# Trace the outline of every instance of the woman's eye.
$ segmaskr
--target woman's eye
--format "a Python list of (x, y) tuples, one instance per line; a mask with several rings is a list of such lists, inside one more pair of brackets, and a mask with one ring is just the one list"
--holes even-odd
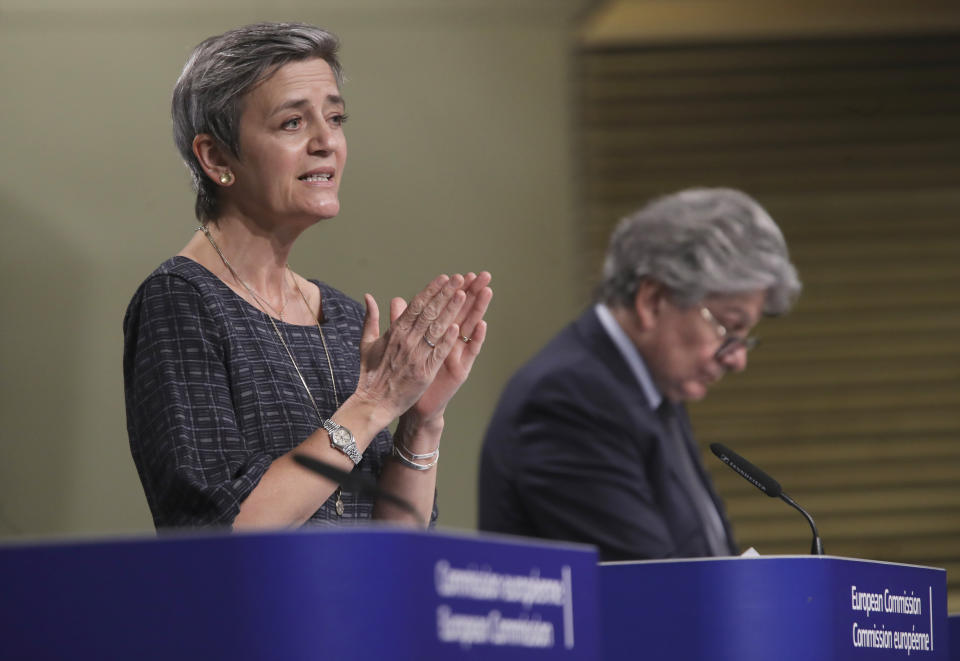
[(286, 121), (282, 123), (282, 128), (287, 129), (295, 129), (299, 128), (302, 122), (302, 118), (296, 117), (298, 118), (293, 118)]
[(331, 115), (330, 122), (337, 126), (342, 126), (348, 119), (348, 115), (345, 113), (340, 113), (332, 116)]

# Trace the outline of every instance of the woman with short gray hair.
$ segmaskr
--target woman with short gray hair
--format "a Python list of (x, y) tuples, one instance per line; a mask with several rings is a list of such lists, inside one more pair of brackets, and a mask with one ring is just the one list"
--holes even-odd
[(203, 221), (214, 219), (218, 214), (218, 186), (207, 174), (193, 151), (194, 136), (207, 132), (235, 156), (239, 156), (239, 127), (245, 93), (283, 63), (308, 57), (321, 59), (327, 63), (338, 87), (343, 85), (342, 67), (337, 56), (340, 41), (331, 32), (308, 25), (292, 24), (255, 24), (206, 39), (197, 46), (185, 66), (174, 88), (172, 106), (174, 142), (191, 175), (197, 198), (195, 208), (197, 217)]
[[(483, 318), (491, 297), (489, 273), (440, 275), (410, 301), (391, 300), (389, 329), (380, 334), (378, 304), (367, 293), (364, 306), (323, 282), (295, 274), (286, 263), (297, 237), (319, 221), (338, 215), (338, 191), (347, 156), (342, 78), (335, 35), (313, 26), (293, 23), (264, 23), (242, 27), (208, 39), (196, 47), (175, 86), (172, 105), (175, 143), (193, 179), (199, 228), (180, 253), (159, 266), (136, 291), (125, 316), (124, 375), (128, 430), (132, 453), (157, 527), (216, 525), (235, 528), (280, 527), (380, 518), (422, 522), (435, 518), (436, 475), (445, 407), (469, 373), (487, 332)], [(349, 471), (364, 473), (413, 506), (416, 515), (364, 493), (353, 493), (296, 465), (297, 454)], [(399, 417), (395, 436), (385, 428)]]

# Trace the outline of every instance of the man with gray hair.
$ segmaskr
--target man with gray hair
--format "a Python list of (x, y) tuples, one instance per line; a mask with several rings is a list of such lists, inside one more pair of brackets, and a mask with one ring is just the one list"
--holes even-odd
[(683, 402), (701, 399), (727, 371), (743, 371), (755, 339), (749, 334), (762, 316), (785, 314), (801, 289), (782, 233), (764, 209), (745, 193), (729, 189), (692, 189), (659, 198), (621, 221), (611, 237), (597, 304), (568, 326), (512, 378), (501, 397), (484, 440), (479, 479), (479, 526), (483, 530), (597, 545), (602, 560), (730, 555), (737, 551), (724, 510), (700, 462)]

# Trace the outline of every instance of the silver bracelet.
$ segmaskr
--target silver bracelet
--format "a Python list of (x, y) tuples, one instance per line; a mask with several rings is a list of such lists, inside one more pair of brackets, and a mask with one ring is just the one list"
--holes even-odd
[(419, 464), (404, 456), (402, 452), (395, 443), (393, 447), (393, 456), (397, 457), (404, 465), (410, 468), (421, 471), (428, 470), (436, 465), (439, 459), (439, 453), (437, 449), (436, 455), (433, 461), (428, 464)]
[(398, 439), (394, 439), (395, 445), (399, 445), (400, 449), (411, 459), (415, 460), (426, 459), (430, 459), (438, 456), (439, 452), (439, 447), (432, 452), (420, 454), (413, 452)]

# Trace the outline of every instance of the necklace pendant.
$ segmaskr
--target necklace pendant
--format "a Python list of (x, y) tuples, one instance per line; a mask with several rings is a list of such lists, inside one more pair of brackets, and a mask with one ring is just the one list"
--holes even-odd
[(338, 516), (342, 517), (344, 513), (344, 504), (342, 500), (340, 489), (337, 493), (337, 498), (335, 504), (335, 509)]

